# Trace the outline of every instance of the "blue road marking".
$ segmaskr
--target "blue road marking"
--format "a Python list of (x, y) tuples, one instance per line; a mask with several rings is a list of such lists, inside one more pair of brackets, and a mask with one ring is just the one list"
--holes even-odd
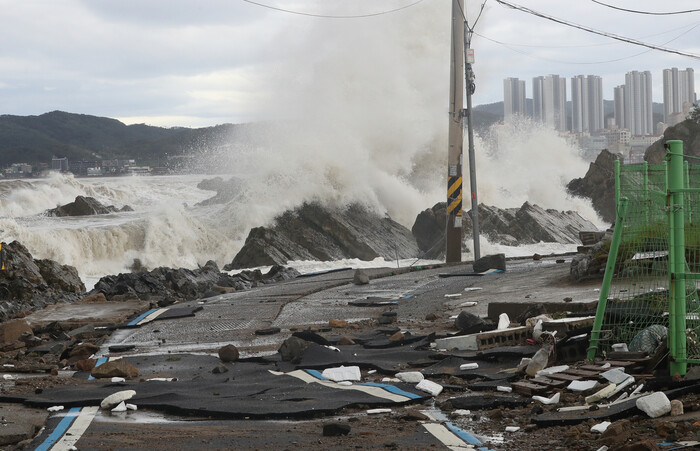
[(448, 429), (459, 437), (467, 443), (474, 445), (482, 445), (483, 443), (478, 439), (463, 429), (450, 422), (446, 422), (445, 424)]
[(35, 451), (47, 451), (60, 439), (70, 426), (77, 417), (81, 409), (80, 407), (74, 407), (69, 410), (64, 418), (61, 420), (53, 431), (46, 439), (42, 444), (37, 447)]
[(407, 397), (411, 399), (417, 399), (422, 397), (422, 396), (409, 392), (403, 390), (393, 385), (387, 384), (383, 384), (371, 382), (360, 384), (361, 385), (379, 387), (384, 389), (392, 393), (400, 395)]
[(317, 370), (305, 369), (304, 371), (320, 380), (330, 380), (322, 376), (321, 372), (320, 372)]
[(142, 320), (146, 317), (159, 309), (151, 309), (139, 316), (135, 319), (127, 324), (127, 326), (133, 326), (137, 325), (138, 322)]

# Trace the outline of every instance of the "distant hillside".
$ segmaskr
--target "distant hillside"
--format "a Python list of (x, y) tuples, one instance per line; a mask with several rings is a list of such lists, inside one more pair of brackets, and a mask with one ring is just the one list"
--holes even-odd
[(52, 156), (66, 156), (70, 160), (94, 160), (132, 157), (144, 164), (161, 161), (165, 155), (175, 155), (189, 153), (201, 149), (203, 145), (216, 146), (227, 143), (240, 125), (229, 124), (212, 127), (194, 129), (184, 128), (164, 128), (137, 124), (128, 126), (115, 119), (55, 111), (37, 116), (22, 116), (0, 115), (0, 167), (19, 162), (26, 162), (31, 164), (50, 163)]

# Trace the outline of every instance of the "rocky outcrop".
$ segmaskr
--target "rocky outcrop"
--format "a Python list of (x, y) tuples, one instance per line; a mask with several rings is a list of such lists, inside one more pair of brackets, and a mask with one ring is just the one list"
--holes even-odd
[[(501, 209), (496, 207), (478, 204), (480, 234), (487, 237), (491, 242), (509, 245), (533, 244), (540, 242), (552, 242), (568, 244), (578, 243), (578, 233), (582, 230), (595, 230), (596, 226), (573, 211), (559, 211), (551, 209), (544, 209), (526, 201), (520, 208)], [(446, 208), (444, 203), (438, 203), (430, 209), (420, 212), (412, 229), (424, 258), (438, 258), (443, 255), (445, 246), (444, 236)], [(463, 214), (463, 238), (471, 237), (472, 232), (471, 211)]]
[(2, 243), (5, 259), (5, 270), (0, 272), (0, 321), (6, 320), (11, 316), (21, 311), (39, 309), (49, 304), (61, 301), (70, 301), (77, 300), (85, 291), (85, 287), (80, 279), (77, 271), (73, 266), (61, 265), (51, 260), (35, 260), (30, 253), (21, 243), (15, 241), (8, 244)]
[(418, 253), (418, 247), (414, 238), (409, 230), (387, 217), (382, 217), (358, 205), (354, 205), (342, 210), (322, 207), (317, 203), (303, 205), (295, 210), (286, 212), (276, 218), (272, 227), (258, 227), (251, 230), (241, 251), (236, 255), (231, 264), (224, 266), (225, 270), (285, 263), (291, 260), (337, 260), (345, 258), (358, 258), (362, 260), (372, 260), (378, 257), (390, 259), (415, 257)]
[(612, 239), (613, 230), (608, 230), (602, 237), (598, 243), (594, 244), (586, 253), (580, 253), (573, 257), (570, 267), (570, 279), (575, 282), (580, 282), (594, 279), (598, 279), (603, 277), (608, 258), (608, 255)]
[(117, 212), (132, 211), (134, 210), (126, 205), (120, 209), (113, 206), (105, 206), (95, 199), (91, 197), (77, 196), (74, 202), (52, 209), (46, 211), (46, 215), (59, 217), (70, 216), (81, 216), (105, 214)]
[[(663, 137), (650, 146), (645, 153), (645, 160), (651, 164), (662, 164), (666, 153), (664, 146), (665, 142), (669, 140), (683, 140), (683, 146), (684, 154), (700, 157), (700, 124), (691, 120), (687, 120), (676, 125), (666, 129)], [(694, 160), (690, 163), (696, 163)]]
[(584, 177), (572, 180), (567, 186), (567, 190), (573, 195), (580, 197), (585, 197), (591, 199), (593, 207), (602, 219), (610, 223), (614, 223), (616, 211), (615, 200), (615, 190), (614, 161), (618, 160), (622, 157), (618, 154), (613, 154), (604, 148), (594, 162), (590, 164), (589, 169)]
[(215, 262), (209, 261), (204, 266), (194, 270), (181, 268), (177, 269), (160, 267), (148, 272), (144, 271), (136, 273), (125, 273), (103, 277), (99, 280), (90, 294), (102, 293), (108, 300), (120, 300), (130, 298), (136, 298), (155, 302), (161, 305), (168, 305), (181, 300), (190, 300), (214, 295), (232, 291), (244, 290), (261, 284), (277, 282), (293, 278), (299, 274), (295, 269), (276, 266), (270, 269), (269, 273), (263, 274), (259, 271), (246, 271), (232, 276), (221, 272)]

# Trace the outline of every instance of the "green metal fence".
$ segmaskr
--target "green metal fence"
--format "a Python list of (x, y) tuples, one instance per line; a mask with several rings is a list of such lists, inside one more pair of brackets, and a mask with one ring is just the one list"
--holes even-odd
[(609, 351), (613, 343), (627, 343), (632, 351), (643, 348), (640, 343), (666, 338), (669, 351), (671, 374), (685, 374), (688, 364), (700, 364), (700, 303), (696, 286), (700, 277), (700, 225), (696, 224), (700, 210), (700, 167), (683, 163), (682, 141), (668, 141), (667, 146), (667, 158), (663, 165), (649, 165), (645, 163), (637, 165), (615, 165), (617, 214), (614, 236), (608, 252), (608, 259), (588, 354), (589, 359)]

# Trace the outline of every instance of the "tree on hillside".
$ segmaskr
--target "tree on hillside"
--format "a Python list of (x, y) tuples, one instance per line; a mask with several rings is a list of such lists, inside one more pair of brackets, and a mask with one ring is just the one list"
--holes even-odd
[(695, 103), (691, 108), (688, 117), (688, 119), (693, 121), (694, 122), (700, 124), (700, 104)]

